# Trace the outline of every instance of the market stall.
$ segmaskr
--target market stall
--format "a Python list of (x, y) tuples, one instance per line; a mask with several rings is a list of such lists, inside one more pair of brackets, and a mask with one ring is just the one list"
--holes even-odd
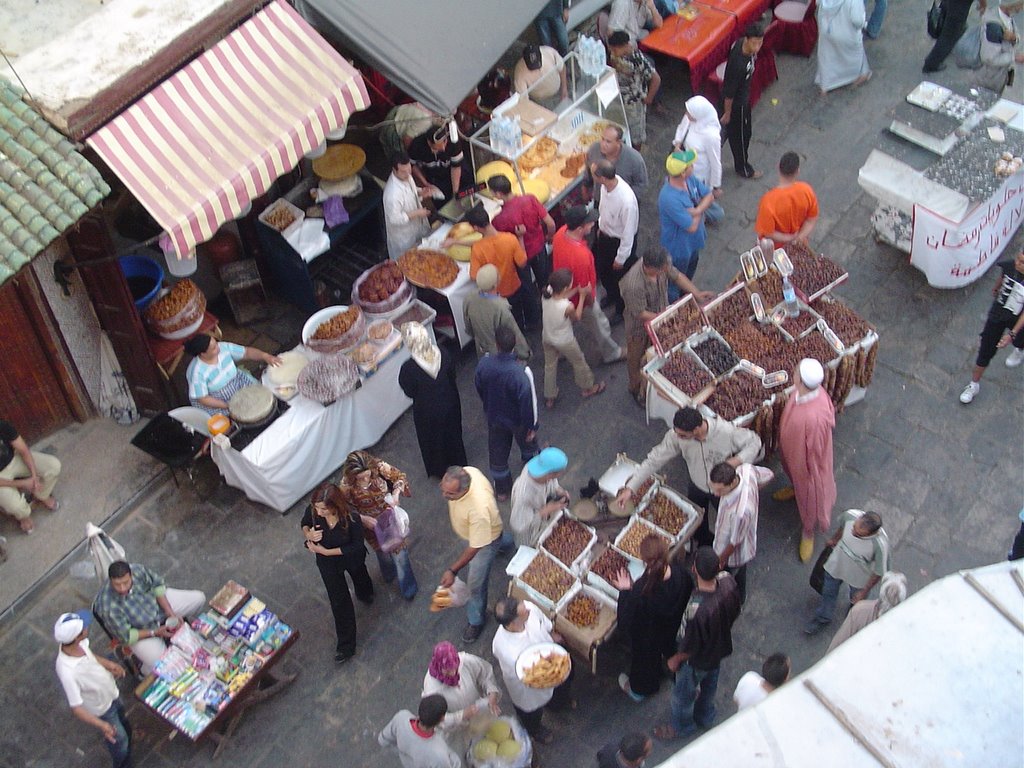
[[(689, 296), (673, 304), (647, 325), (653, 348), (643, 372), (647, 380), (647, 418), (662, 418), (669, 426), (677, 408), (691, 406), (757, 432), (768, 452), (776, 448), (780, 415), (793, 389), (789, 376), (799, 361), (806, 356), (819, 360), (827, 371), (823, 385), (839, 411), (863, 398), (872, 379), (879, 339), (871, 325), (831, 294), (848, 276), (845, 270), (830, 259), (805, 247), (791, 244), (766, 256), (759, 247), (741, 256), (741, 271), (732, 286), (702, 308)], [(784, 276), (796, 293), (791, 307), (784, 299)]]
[[(398, 385), (398, 373), (410, 354), (402, 344), (399, 329), (404, 322), (417, 321), (431, 327), (435, 312), (412, 297), (407, 284), (390, 293), (405, 301), (396, 308), (372, 316), (354, 305), (329, 307), (311, 316), (303, 331), (303, 344), (286, 354), (291, 358), (280, 369), (270, 368), (264, 375), (263, 385), (286, 404), (278, 405), (276, 418), (258, 425), (260, 430), (252, 439), (244, 428), (224, 440), (215, 440), (210, 453), (227, 483), (244, 491), (247, 497), (283, 513), (342, 463), (349, 452), (375, 444), (411, 404)], [(370, 274), (395, 266), (387, 262), (366, 272), (352, 292), (356, 297)]]
[(889, 131), (939, 156), (921, 171), (876, 149), (859, 171), (858, 184), (879, 202), (871, 219), (876, 238), (910, 255), (910, 263), (925, 273), (930, 285), (943, 288), (962, 287), (979, 278), (997, 259), (1024, 218), (1020, 202), (1024, 194), (1024, 107), (979, 88), (954, 90), (925, 81), (916, 87), (897, 109)]
[[(616, 630), (618, 591), (611, 582), (616, 574), (625, 567), (635, 581), (643, 574), (644, 565), (639, 553), (640, 543), (649, 535), (664, 537), (673, 558), (683, 550), (698, 527), (703, 514), (693, 503), (657, 478), (653, 478), (643, 488), (635, 507), (623, 513), (615, 510), (600, 532), (595, 528), (596, 519), (585, 520), (567, 510), (557, 513), (538, 538), (538, 548), (521, 546), (505, 570), (511, 579), (507, 593), (537, 604), (551, 620), (570, 651), (587, 661), (592, 673), (596, 673), (600, 648)], [(636, 463), (620, 456), (602, 477), (600, 503), (605, 506), (636, 469)]]
[(280, 675), (275, 668), (300, 637), (299, 631), (285, 623), (262, 601), (236, 582), (230, 580), (210, 601), (208, 610), (178, 628), (153, 672), (145, 677), (134, 690), (145, 708), (195, 743), (206, 736), (216, 742), (215, 759), (228, 743), (245, 710), (279, 692), (294, 680), (296, 675)]

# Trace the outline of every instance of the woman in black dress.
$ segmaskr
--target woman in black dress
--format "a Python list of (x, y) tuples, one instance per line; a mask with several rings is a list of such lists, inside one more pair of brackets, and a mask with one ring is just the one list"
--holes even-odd
[(413, 419), (427, 476), (441, 478), (449, 466), (464, 466), (467, 462), (462, 433), (462, 413), (454, 363), (449, 353), (432, 342), (425, 328), (419, 323), (412, 322), (402, 325), (403, 339), (412, 357), (404, 363), (399, 374), (399, 384), (406, 396), (413, 400)]
[(316, 562), (328, 594), (334, 619), (337, 638), (335, 661), (341, 664), (352, 658), (356, 649), (356, 622), (354, 609), (345, 575), (347, 571), (352, 579), (357, 599), (366, 604), (372, 603), (374, 594), (373, 585), (365, 565), (366, 552), (361, 521), (346, 503), (337, 487), (330, 483), (323, 483), (314, 492), (301, 521), (305, 547), (316, 555)]
[(619, 626), (625, 628), (631, 639), (631, 661), (629, 674), (620, 674), (619, 679), (620, 688), (637, 702), (658, 691), (666, 660), (676, 652), (676, 637), (682, 616), (693, 588), (692, 577), (682, 568), (674, 568), (669, 564), (668, 545), (663, 537), (652, 535), (644, 539), (640, 547), (640, 553), (645, 564), (645, 571), (635, 584), (625, 568), (612, 579), (613, 586), (620, 590), (617, 613)]

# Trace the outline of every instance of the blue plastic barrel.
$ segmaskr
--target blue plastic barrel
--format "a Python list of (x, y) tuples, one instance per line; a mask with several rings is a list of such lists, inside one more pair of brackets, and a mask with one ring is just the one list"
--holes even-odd
[(136, 307), (141, 312), (155, 298), (162, 285), (164, 277), (164, 271), (158, 262), (151, 258), (142, 256), (123, 256), (118, 259), (119, 264), (127, 282)]

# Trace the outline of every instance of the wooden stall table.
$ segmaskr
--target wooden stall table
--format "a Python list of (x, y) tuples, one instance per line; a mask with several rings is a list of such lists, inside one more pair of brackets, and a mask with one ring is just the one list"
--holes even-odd
[[(169, 379), (184, 356), (184, 344), (189, 339), (171, 340), (158, 336), (150, 332), (146, 336), (147, 343), (165, 379)], [(201, 325), (191, 337), (203, 333), (208, 334), (219, 340), (222, 336), (218, 318), (209, 312), (205, 312)]]
[[(275, 669), (287, 652), (300, 639), (300, 631), (284, 624), (289, 631), (287, 638), (274, 650), (267, 655), (263, 663), (227, 701), (214, 717), (198, 730), (190, 730), (172, 719), (166, 714), (168, 702), (181, 706), (182, 700), (166, 693), (157, 707), (148, 699), (147, 694), (154, 685), (162, 683), (155, 672), (146, 676), (135, 689), (135, 695), (146, 709), (174, 728), (173, 736), (180, 732), (195, 744), (205, 737), (217, 744), (213, 757), (217, 758), (230, 741), (247, 710), (279, 693), (296, 679), (298, 673), (282, 674)], [(201, 648), (208, 648), (205, 641)]]
[(701, 84), (709, 73), (727, 56), (729, 48), (738, 33), (737, 17), (733, 13), (695, 3), (688, 6), (697, 11), (697, 16), (690, 21), (677, 13), (667, 17), (661, 27), (653, 31), (639, 42), (640, 47), (647, 51), (660, 53), (686, 62), (690, 71), (691, 93), (699, 93)]

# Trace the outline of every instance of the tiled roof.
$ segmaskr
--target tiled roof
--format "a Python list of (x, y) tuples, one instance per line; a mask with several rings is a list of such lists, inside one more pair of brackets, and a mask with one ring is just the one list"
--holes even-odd
[(108, 194), (110, 189), (98, 172), (70, 143), (23, 100), (21, 92), (0, 78), (0, 284), (12, 277), (19, 269), (77, 221)]

